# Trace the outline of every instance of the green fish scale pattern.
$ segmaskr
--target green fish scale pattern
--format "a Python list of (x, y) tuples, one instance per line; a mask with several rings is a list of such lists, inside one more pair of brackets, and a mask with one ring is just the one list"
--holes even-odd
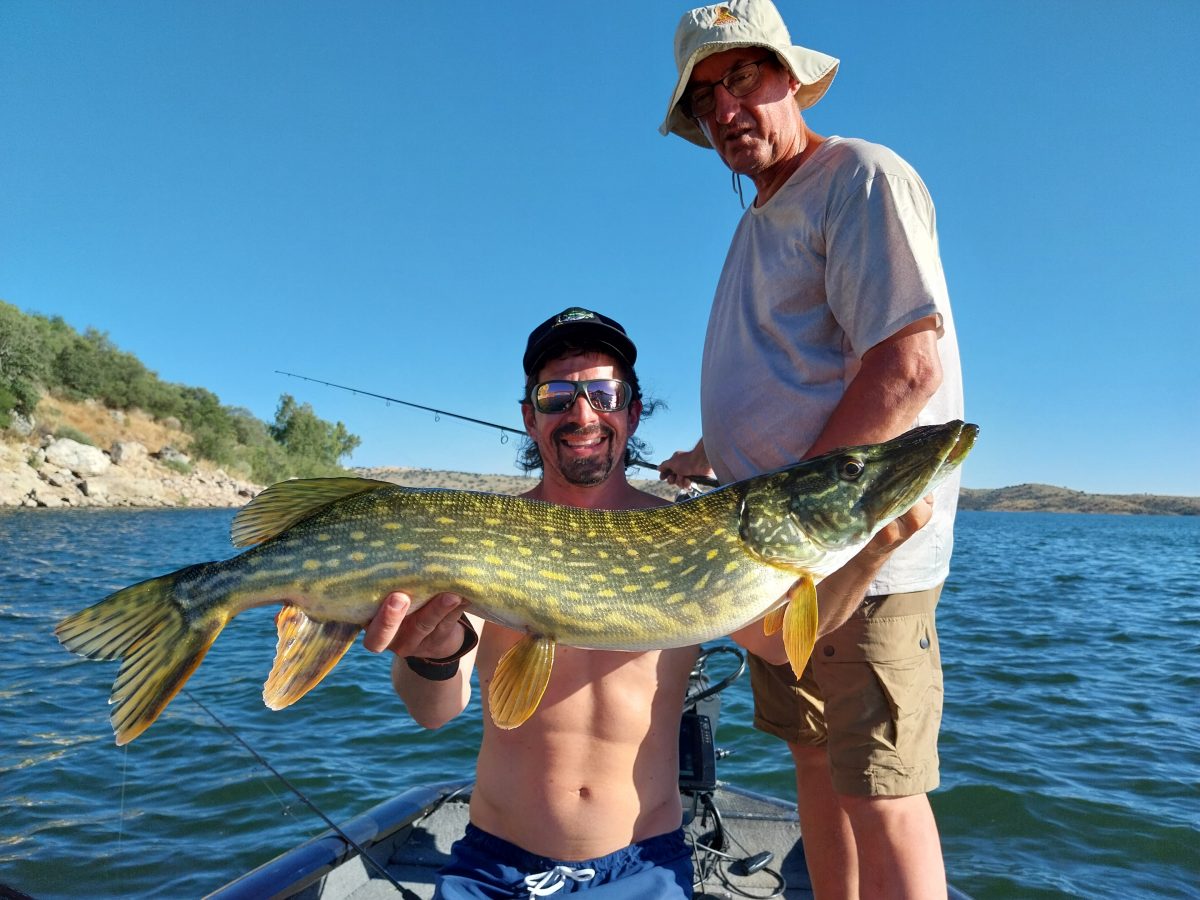
[(503, 495), (384, 486), (331, 506), (236, 558), (212, 567), (206, 582), (187, 593), (213, 601), (224, 595), (236, 610), (289, 599), (318, 620), (367, 622), (388, 590), (404, 590), (419, 603), (444, 590), (471, 598), (473, 611), (504, 626), (595, 649), (645, 650), (678, 645), (682, 637), (699, 642), (721, 636), (772, 607), (796, 577), (747, 555), (737, 528), (740, 491), (717, 491), (696, 500), (654, 510), (602, 511), (560, 506)]

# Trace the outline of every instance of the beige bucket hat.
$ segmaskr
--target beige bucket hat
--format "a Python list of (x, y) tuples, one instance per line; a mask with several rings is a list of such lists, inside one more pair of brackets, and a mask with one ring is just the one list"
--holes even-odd
[(683, 16), (676, 31), (674, 49), (678, 78), (668, 106), (667, 115), (659, 130), (665, 136), (672, 132), (702, 147), (712, 147), (697, 123), (683, 112), (679, 104), (695, 66), (704, 59), (716, 53), (741, 47), (760, 46), (773, 51), (801, 85), (794, 97), (800, 109), (809, 108), (823, 96), (837, 72), (839, 60), (831, 56), (793, 44), (788, 30), (775, 6), (768, 0), (730, 0), (726, 3), (693, 9)]

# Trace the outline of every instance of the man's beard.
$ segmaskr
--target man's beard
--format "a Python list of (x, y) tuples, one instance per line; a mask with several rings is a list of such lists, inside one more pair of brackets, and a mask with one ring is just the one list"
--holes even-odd
[[(584, 428), (576, 426), (564, 426), (554, 432), (553, 436), (559, 470), (568, 483), (583, 486), (594, 486), (602, 483), (610, 477), (617, 463), (617, 452), (623, 456), (624, 448), (617, 448), (612, 430), (604, 426), (597, 425)], [(560, 442), (560, 438), (568, 435), (591, 436), (602, 436), (607, 438), (600, 451), (586, 457), (579, 457), (567, 452)]]

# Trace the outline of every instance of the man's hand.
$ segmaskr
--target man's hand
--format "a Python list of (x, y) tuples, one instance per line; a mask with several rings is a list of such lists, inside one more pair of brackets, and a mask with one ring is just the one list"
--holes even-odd
[(916, 503), (911, 509), (879, 531), (866, 546), (862, 552), (879, 557), (885, 557), (889, 555), (929, 522), (933, 511), (933, 495), (927, 495)]
[(410, 596), (401, 592), (394, 592), (387, 596), (374, 617), (367, 626), (363, 642), (365, 648), (373, 653), (390, 650), (399, 656), (415, 656), (430, 659), (440, 659), (456, 653), (463, 644), (464, 630), (458, 618), (466, 604), (465, 598), (452, 594), (438, 594), (409, 616), (412, 600)]
[(715, 474), (708, 462), (702, 439), (692, 450), (678, 451), (659, 466), (659, 479), (664, 480), (676, 487), (685, 490), (691, 487), (690, 476), (705, 476), (715, 478)]

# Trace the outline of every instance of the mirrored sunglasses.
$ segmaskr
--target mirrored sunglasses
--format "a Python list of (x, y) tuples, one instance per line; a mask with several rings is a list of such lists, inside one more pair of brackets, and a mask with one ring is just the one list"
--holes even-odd
[(530, 390), (529, 398), (535, 409), (544, 414), (559, 414), (568, 411), (574, 404), (581, 393), (586, 397), (592, 409), (598, 412), (617, 412), (626, 408), (632, 397), (632, 388), (627, 382), (616, 379), (594, 379), (582, 381), (554, 380), (535, 384)]

